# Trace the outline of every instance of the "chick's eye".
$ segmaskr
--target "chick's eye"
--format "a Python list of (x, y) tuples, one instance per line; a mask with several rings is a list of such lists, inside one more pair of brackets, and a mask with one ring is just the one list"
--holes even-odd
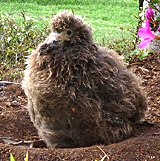
[(72, 35), (72, 31), (71, 30), (67, 30), (67, 35), (70, 36)]

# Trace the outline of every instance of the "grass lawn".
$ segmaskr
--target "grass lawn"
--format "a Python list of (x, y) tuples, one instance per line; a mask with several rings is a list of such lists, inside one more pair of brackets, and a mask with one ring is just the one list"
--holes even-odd
[[(58, 11), (69, 10), (74, 9), (74, 11), (76, 15), (80, 15), (84, 18), (86, 22), (92, 26), (94, 35), (94, 38), (96, 42), (102, 42), (102, 36), (106, 39), (121, 38), (122, 34), (121, 33), (120, 27), (124, 27), (125, 29), (130, 28), (132, 29), (137, 27), (138, 20), (132, 17), (132, 15), (138, 15), (138, 1), (130, 0), (84, 0), (86, 1), (80, 0), (66, 0), (42, 1), (38, 1), (38, 0), (31, 3), (34, 0), (11, 0), (7, 2), (7, 0), (1, 0), (0, 5), (0, 14), (4, 15), (8, 12), (11, 12), (12, 15), (18, 19), (19, 19), (18, 13), (19, 14), (21, 13), (20, 12), (24, 10), (27, 16), (38, 20), (38, 22), (36, 22), (36, 26), (40, 29), (44, 28), (43, 27), (43, 23), (40, 19), (40, 18), (44, 20), (49, 24), (51, 16), (52, 15), (56, 15)], [(127, 38), (129, 33), (126, 32), (124, 34)], [(26, 3), (22, 3), (22, 1), (24, 2)]]
[[(41, 42), (46, 38), (50, 31), (48, 28), (51, 18), (59, 12), (65, 10), (69, 11), (73, 10), (75, 15), (80, 15), (84, 18), (86, 22), (92, 26), (93, 32), (94, 40), (104, 46), (110, 49), (113, 49), (119, 53), (124, 55), (126, 61), (129, 61), (129, 55), (136, 48), (135, 42), (135, 38), (131, 32), (127, 31), (127, 28), (131, 29), (135, 32), (137, 27), (138, 21), (136, 18), (132, 17), (132, 15), (138, 15), (138, 1), (132, 0), (40, 0), (1, 0), (0, 5), (0, 80), (13, 80), (17, 79), (22, 78), (22, 74), (25, 67), (24, 61), (26, 56), (31, 53), (31, 49), (35, 48)], [(21, 13), (25, 12), (25, 16)]]

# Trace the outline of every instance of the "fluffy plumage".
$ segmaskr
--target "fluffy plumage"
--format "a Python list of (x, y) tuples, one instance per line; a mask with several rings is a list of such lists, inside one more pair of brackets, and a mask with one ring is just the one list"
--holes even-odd
[(31, 119), (38, 130), (39, 134), (46, 143), (48, 147), (52, 148), (65, 147), (63, 148), (89, 146), (96, 144), (107, 144), (120, 141), (130, 136), (136, 122), (137, 122), (142, 118), (147, 107), (146, 98), (140, 87), (139, 79), (127, 69), (120, 57), (114, 52), (98, 46), (93, 40), (92, 35), (91, 28), (79, 18), (66, 12), (55, 16), (51, 24), (52, 34), (34, 51), (33, 51), (28, 60), (28, 65), (25, 71), (25, 76), (23, 82), (23, 87), (28, 98), (28, 107)]

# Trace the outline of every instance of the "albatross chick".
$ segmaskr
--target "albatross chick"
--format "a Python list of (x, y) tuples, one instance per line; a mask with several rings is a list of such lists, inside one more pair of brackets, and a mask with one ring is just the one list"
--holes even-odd
[(51, 24), (51, 28), (52, 32), (45, 41), (34, 50), (27, 60), (28, 65), (25, 71), (25, 74), (23, 82), (23, 88), (28, 98), (28, 108), (31, 119), (37, 129), (40, 136), (46, 143), (49, 148), (68, 148), (89, 146), (97, 144), (108, 144), (120, 141), (129, 137), (131, 134), (136, 123), (142, 118), (147, 107), (146, 98), (141, 88), (139, 79), (130, 71), (128, 70), (123, 62), (115, 52), (99, 46), (94, 41), (92, 35), (91, 27), (84, 23), (82, 19), (69, 13), (66, 12), (56, 15)]

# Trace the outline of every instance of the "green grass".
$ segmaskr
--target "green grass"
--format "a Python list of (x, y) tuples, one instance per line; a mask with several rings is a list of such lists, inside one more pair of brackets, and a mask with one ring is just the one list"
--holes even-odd
[[(24, 63), (26, 55), (30, 54), (32, 48), (34, 48), (41, 42), (45, 39), (50, 32), (49, 25), (51, 19), (55, 15), (60, 11), (67, 10), (69, 11), (74, 10), (75, 15), (80, 15), (84, 18), (86, 22), (92, 26), (94, 40), (107, 48), (112, 49), (125, 56), (125, 60), (128, 60), (130, 53), (134, 50), (136, 45), (135, 42), (136, 31), (138, 20), (132, 17), (132, 15), (138, 15), (138, 1), (128, 0), (63, 0), (63, 4), (61, 0), (50, 0), (44, 1), (34, 0), (1, 0), (0, 5), (0, 72), (0, 80), (7, 80), (11, 81), (18, 80), (22, 79), (22, 74), (25, 67)], [(134, 33), (129, 32), (128, 29), (133, 32)]]
[[(12, 154), (10, 154), (10, 161), (15, 161), (15, 160)], [(25, 158), (25, 161), (28, 161), (28, 150)]]
[[(15, 0), (1, 0), (0, 5), (0, 14), (4, 14), (7, 12), (12, 12), (13, 16), (17, 17), (18, 18), (17, 14), (24, 10), (26, 12), (26, 16), (39, 20), (36, 24), (39, 29), (43, 29), (43, 23), (39, 19), (39, 17), (46, 21), (47, 24), (49, 24), (51, 14), (56, 15), (58, 11), (69, 10), (74, 9), (76, 15), (81, 15), (81, 16), (86, 19), (84, 20), (92, 26), (94, 35), (94, 38), (96, 42), (102, 42), (102, 37), (109, 38), (112, 36), (113, 38), (117, 37), (121, 37), (121, 31), (119, 27), (130, 28), (136, 28), (137, 24), (137, 20), (130, 15), (134, 14), (132, 15), (138, 15), (138, 2), (131, 0), (83, 0), (68, 0), (40, 1), (34, 1), (34, 3), (30, 3), (28, 2), (33, 2), (33, 0), (18, 0), (18, 2)], [(127, 37), (128, 33), (123, 34)], [(130, 13), (127, 12), (129, 9)], [(24, 3), (19, 3), (21, 2), (26, 2)], [(11, 3), (7, 3), (7, 1), (9, 2)]]

